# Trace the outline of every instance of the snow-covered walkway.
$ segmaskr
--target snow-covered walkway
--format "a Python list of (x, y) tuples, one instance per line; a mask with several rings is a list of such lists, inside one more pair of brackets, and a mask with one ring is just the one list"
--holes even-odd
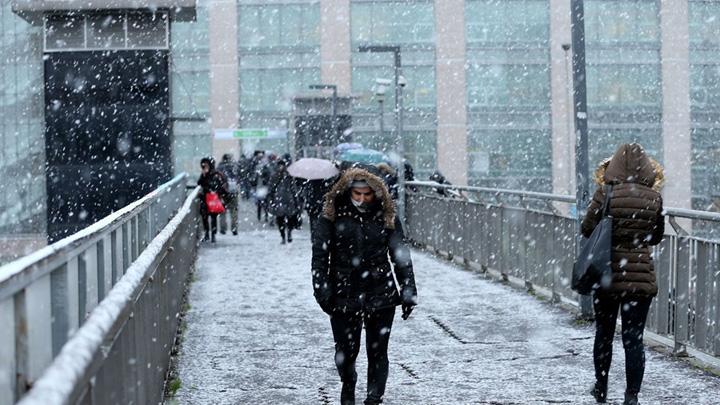
[[(333, 363), (333, 343), (328, 318), (314, 303), (310, 279), (310, 245), (308, 232), (299, 232), (293, 244), (282, 246), (275, 228), (260, 229), (248, 218), (240, 229), (256, 228), (236, 235), (219, 235), (218, 244), (201, 248), (195, 282), (191, 286), (188, 324), (179, 362), (181, 385), (174, 401), (180, 404), (338, 404), (340, 384)], [(587, 393), (593, 380), (591, 327), (576, 327), (571, 316), (528, 295), (466, 271), (419, 251), (413, 255), (420, 304), (408, 322), (397, 316), (390, 343), (391, 368), (386, 397), (386, 404), (495, 404), (594, 403)], [(640, 399), (643, 404), (720, 404), (720, 380), (653, 351), (648, 351), (647, 373)], [(621, 403), (624, 387), (622, 343), (616, 341), (609, 402)], [(358, 399), (364, 399), (365, 356), (363, 347), (358, 363)]]

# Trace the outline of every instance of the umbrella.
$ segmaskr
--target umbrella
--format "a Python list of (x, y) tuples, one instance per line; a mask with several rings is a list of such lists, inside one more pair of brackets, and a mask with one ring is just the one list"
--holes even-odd
[(333, 151), (333, 156), (335, 156), (336, 157), (349, 150), (356, 149), (362, 149), (363, 147), (361, 144), (357, 143), (341, 143), (336, 146)]
[(382, 152), (376, 150), (363, 148), (361, 149), (353, 149), (344, 151), (339, 157), (340, 160), (347, 161), (365, 163), (370, 164), (374, 164), (386, 162), (390, 160), (388, 156)]
[(291, 176), (310, 180), (325, 179), (330, 178), (340, 173), (333, 163), (327, 160), (314, 158), (302, 158), (291, 164), (288, 168), (288, 172)]

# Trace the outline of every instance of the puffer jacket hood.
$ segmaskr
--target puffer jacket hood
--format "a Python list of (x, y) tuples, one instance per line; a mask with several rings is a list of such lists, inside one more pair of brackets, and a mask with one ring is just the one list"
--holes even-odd
[(333, 222), (336, 220), (338, 200), (344, 196), (349, 196), (350, 188), (351, 184), (355, 181), (365, 181), (375, 194), (375, 196), (381, 205), (383, 212), (385, 228), (390, 229), (395, 229), (395, 220), (396, 212), (394, 203), (383, 180), (377, 176), (372, 174), (366, 170), (357, 168), (352, 168), (345, 171), (337, 182), (325, 196), (323, 211), (323, 216)]
[(628, 183), (635, 183), (643, 185), (659, 192), (664, 184), (664, 169), (659, 163), (647, 155), (641, 145), (634, 143), (630, 144), (624, 144), (620, 146), (613, 156), (602, 161), (596, 170), (594, 176), (595, 181), (598, 185)]

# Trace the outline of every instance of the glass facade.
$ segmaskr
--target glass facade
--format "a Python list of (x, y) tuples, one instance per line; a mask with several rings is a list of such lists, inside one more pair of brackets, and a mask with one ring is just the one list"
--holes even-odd
[(587, 82), (590, 170), (594, 172), (597, 162), (613, 154), (619, 144), (627, 142), (637, 142), (643, 145), (648, 153), (661, 162), (663, 148), (661, 124), (662, 116), (662, 94), (660, 52), (660, 29), (659, 2), (655, 0), (587, 0), (585, 4), (586, 27)]
[(212, 136), (209, 121), (210, 109), (210, 74), (207, 0), (198, 0), (197, 5), (197, 20), (193, 22), (172, 22), (171, 27), (171, 103), (173, 134), (173, 153), (175, 173), (187, 172), (192, 175), (198, 172), (200, 158), (212, 155)]
[(549, 36), (549, 4), (547, 0), (467, 0), (465, 9), (467, 57), (468, 141), (469, 167), (468, 178), (471, 185), (546, 191), (551, 189), (552, 180), (551, 165), (550, 75)]
[(403, 135), (406, 158), (413, 167), (418, 179), (426, 179), (436, 168), (436, 120), (434, 6), (433, 2), (425, 0), (407, 1), (376, 1), (358, 0), (351, 3), (352, 90), (354, 94), (362, 96), (354, 103), (353, 114), (354, 139), (368, 147), (392, 153), (397, 149), (394, 115), (395, 96), (393, 86), (388, 86), (383, 103), (384, 131), (380, 132), (380, 105), (375, 95), (376, 79), (394, 80), (394, 62), (392, 53), (378, 54), (357, 52), (358, 47), (364, 44), (401, 46), (402, 73), (408, 83), (403, 90), (403, 101), (405, 109)]
[(46, 207), (44, 121), (42, 33), (41, 28), (32, 26), (12, 12), (10, 0), (0, 0), (0, 174), (0, 186), (3, 191), (0, 195), (0, 237), (24, 234), (35, 234), (42, 238), (46, 232)]
[(718, 125), (720, 121), (720, 2), (700, 1), (690, 0), (689, 5), (690, 63), (691, 132), (692, 140), (692, 179), (693, 209), (707, 209), (713, 204), (720, 209), (720, 129)]
[[(306, 93), (310, 84), (320, 83), (320, 2), (315, 0), (274, 3), (246, 0), (238, 0), (238, 38), (240, 89), (239, 93), (240, 117), (240, 126), (246, 128), (287, 128), (292, 106), (292, 97), (299, 93)], [(279, 152), (285, 152), (285, 141), (280, 141), (261, 141), (256, 147)]]

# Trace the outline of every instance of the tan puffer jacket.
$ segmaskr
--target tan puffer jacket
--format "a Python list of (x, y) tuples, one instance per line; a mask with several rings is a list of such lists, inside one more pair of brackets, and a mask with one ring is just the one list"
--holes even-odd
[(656, 296), (657, 292), (656, 280), (650, 246), (660, 243), (664, 233), (664, 222), (662, 197), (659, 192), (664, 178), (661, 166), (647, 156), (639, 144), (623, 144), (611, 158), (603, 162), (596, 172), (595, 177), (598, 187), (589, 206), (581, 227), (582, 235), (589, 237), (601, 218), (601, 211), (605, 196), (603, 186), (609, 184), (613, 186), (609, 213), (613, 218), (612, 242), (613, 246), (612, 263), (613, 278), (610, 288), (597, 292), (602, 295), (607, 294), (617, 297), (639, 298)]

